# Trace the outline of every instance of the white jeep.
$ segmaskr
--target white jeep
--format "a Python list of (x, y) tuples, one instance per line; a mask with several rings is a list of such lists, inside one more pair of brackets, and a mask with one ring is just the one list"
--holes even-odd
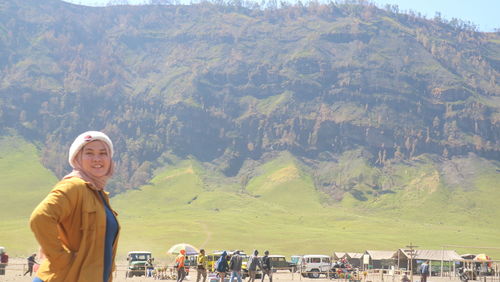
[(305, 255), (301, 258), (300, 265), (300, 270), (303, 277), (315, 278), (319, 278), (321, 274), (328, 276), (328, 273), (331, 269), (331, 260), (330, 256), (324, 255)]

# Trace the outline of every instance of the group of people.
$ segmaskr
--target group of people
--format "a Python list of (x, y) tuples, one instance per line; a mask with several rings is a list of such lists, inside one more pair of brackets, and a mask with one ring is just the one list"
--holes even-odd
[[(7, 253), (5, 251), (3, 247), (1, 247), (0, 250), (0, 275), (5, 275), (5, 270), (7, 265), (9, 261), (9, 257)], [(27, 258), (27, 264), (28, 270), (24, 273), (23, 277), (24, 276), (29, 273), (31, 277), (34, 269), (34, 266), (39, 263), (37, 262), (36, 261), (36, 254), (33, 254)]]
[[(229, 273), (230, 277), (229, 281), (232, 282), (235, 278), (238, 282), (242, 282), (242, 273), (243, 257), (240, 252), (237, 250), (230, 256), (225, 250), (214, 264), (214, 269), (221, 282), (223, 282), (227, 274)], [(259, 251), (254, 250), (247, 263), (247, 267), (249, 279), (249, 282), (255, 281), (258, 268), (262, 270), (262, 280), (263, 282), (266, 274), (271, 282), (272, 282), (272, 271), (271, 262), (269, 256), (269, 251), (266, 250), (262, 258), (258, 257)], [(197, 259), (197, 278), (196, 282), (205, 282), (207, 277), (208, 269), (208, 261), (204, 249), (201, 249)], [(185, 277), (185, 252), (181, 252), (176, 259), (176, 265), (178, 273), (177, 282), (181, 282)]]

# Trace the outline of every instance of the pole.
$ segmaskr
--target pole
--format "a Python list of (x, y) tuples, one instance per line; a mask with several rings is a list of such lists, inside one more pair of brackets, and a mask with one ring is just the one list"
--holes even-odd
[(397, 255), (398, 253), (398, 271), (400, 268), (400, 251), (399, 249)]
[(413, 282), (413, 259), (415, 256), (415, 252), (417, 252), (413, 249), (419, 247), (414, 245), (413, 245), (411, 241), (410, 244), (411, 245), (405, 246), (411, 250), (409, 251), (410, 257), (410, 270), (411, 268), (410, 277), (410, 281)]
[(444, 264), (443, 259), (444, 261), (444, 247), (442, 247), (442, 252), (441, 267), (441, 275), (439, 276), (443, 277), (443, 272)]

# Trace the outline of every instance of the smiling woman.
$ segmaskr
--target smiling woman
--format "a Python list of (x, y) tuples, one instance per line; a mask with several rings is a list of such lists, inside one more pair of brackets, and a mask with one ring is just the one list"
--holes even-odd
[(83, 150), (81, 157), (82, 169), (87, 172), (94, 177), (98, 178), (106, 175), (110, 169), (110, 165), (111, 161), (108, 155), (106, 145), (101, 141), (93, 141), (86, 145)]
[(113, 173), (113, 145), (108, 136), (101, 132), (89, 131), (78, 136), (70, 147), (68, 160), (74, 170), (62, 179), (36, 208), (33, 212), (30, 220), (31, 228), (47, 259), (41, 265), (37, 272), (35, 281), (111, 281), (116, 251), (119, 227), (115, 212), (110, 207), (108, 195), (104, 190), (107, 181)]

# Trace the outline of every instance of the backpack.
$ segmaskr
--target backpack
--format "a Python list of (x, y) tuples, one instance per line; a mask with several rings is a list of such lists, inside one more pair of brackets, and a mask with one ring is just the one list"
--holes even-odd
[(270, 258), (266, 256), (262, 258), (262, 265), (263, 269), (269, 270), (270, 268), (271, 270), (270, 259)]
[(216, 262), (215, 265), (215, 270), (221, 272), (227, 271), (225, 270), (227, 269), (221, 269), (225, 266), (224, 265), (222, 261), (223, 259), (225, 260), (226, 258), (221, 256)]
[(215, 262), (214, 266), (214, 269), (217, 270), (218, 270), (220, 259), (219, 259)]
[(9, 256), (5, 253), (1, 255), (1, 257), (0, 262), (5, 264), (8, 263)]
[(429, 267), (426, 263), (426, 265), (421, 265), (421, 269), (420, 270), (421, 274), (429, 274)]

